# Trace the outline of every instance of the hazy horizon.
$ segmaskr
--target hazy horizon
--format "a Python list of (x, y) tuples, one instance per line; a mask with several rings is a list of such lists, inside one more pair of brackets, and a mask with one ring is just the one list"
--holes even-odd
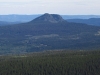
[(89, 1), (85, 0), (49, 0), (51, 1), (47, 0), (48, 1), (44, 0), (7, 0), (9, 1), (5, 0), (0, 0), (0, 11), (1, 9), (0, 15), (16, 14), (32, 15), (33, 14), (42, 14), (47, 13), (54, 14), (69, 15), (100, 15), (100, 1), (98, 0), (87, 0)]
[[(80, 15), (76, 14), (59, 14), (57, 15), (61, 15), (64, 16), (62, 15), (69, 16), (100, 16), (100, 14), (98, 15), (92, 14), (94, 15), (90, 14), (78, 14)], [(23, 15), (27, 16), (32, 15), (42, 15), (46, 13), (40, 14), (15, 14), (11, 13), (13, 14), (0, 14), (1, 16), (4, 15), (13, 15), (11, 16), (16, 15), (20, 15), (18, 16)], [(51, 14), (56, 14), (58, 13), (48, 13)]]

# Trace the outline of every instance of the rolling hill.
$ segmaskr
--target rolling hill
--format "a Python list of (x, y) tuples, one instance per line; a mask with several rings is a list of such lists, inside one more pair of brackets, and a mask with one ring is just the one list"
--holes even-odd
[(10, 22), (0, 21), (0, 26), (10, 25), (19, 24), (22, 22)]
[(67, 19), (68, 22), (72, 22), (79, 23), (84, 23), (89, 25), (100, 26), (100, 18), (91, 18), (89, 19)]
[(18, 24), (14, 25), (6, 26), (0, 26), (0, 54), (18, 53), (36, 52), (47, 50), (64, 49), (68, 49), (75, 50), (79, 49), (80, 50), (89, 49), (87, 50), (95, 49), (99, 49), (100, 47), (100, 27), (96, 26), (91, 26), (86, 24), (78, 23), (71, 23), (64, 20), (60, 15), (54, 14), (49, 14), (47, 13), (29, 22), (25, 23)]

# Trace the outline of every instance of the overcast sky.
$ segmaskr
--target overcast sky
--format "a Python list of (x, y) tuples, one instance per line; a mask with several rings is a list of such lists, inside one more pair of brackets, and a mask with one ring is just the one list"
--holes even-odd
[(86, 15), (100, 15), (100, 0), (0, 0), (0, 14), (40, 14), (49, 13), (53, 14), (51, 13), (58, 14), (73, 15), (83, 15), (81, 14)]

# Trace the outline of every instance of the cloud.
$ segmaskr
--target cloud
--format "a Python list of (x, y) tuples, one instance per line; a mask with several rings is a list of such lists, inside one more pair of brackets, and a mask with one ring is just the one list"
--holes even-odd
[[(34, 13), (41, 13), (45, 12), (56, 13), (71, 14), (76, 14), (76, 13), (80, 14), (84, 13), (82, 14), (91, 13), (89, 14), (97, 12), (100, 13), (100, 0), (0, 0), (0, 8), (1, 12), (0, 13), (29, 13), (27, 14)], [(5, 12), (5, 11), (9, 9), (9, 12)]]
[(0, 0), (0, 2), (29, 2), (34, 0)]

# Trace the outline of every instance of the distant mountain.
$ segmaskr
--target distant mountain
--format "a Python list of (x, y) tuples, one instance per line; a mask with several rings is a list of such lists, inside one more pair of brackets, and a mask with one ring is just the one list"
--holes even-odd
[(28, 22), (37, 17), (41, 15), (36, 14), (38, 15), (20, 15), (14, 14), (12, 15), (0, 15), (0, 21), (2, 21), (6, 22), (4, 21), (9, 22)]
[[(39, 14), (27, 15), (23, 15), (14, 14), (10, 15), (0, 15), (0, 21), (13, 22), (28, 22), (42, 15), (43, 14)], [(62, 18), (66, 20), (67, 19), (83, 19), (96, 18), (100, 18), (100, 15), (61, 15)]]
[(41, 16), (36, 18), (37, 19), (31, 20), (34, 22), (47, 22), (56, 23), (60, 22), (65, 21), (60, 15), (55, 14), (51, 14), (45, 13), (45, 14)]
[(0, 26), (7, 25), (11, 24), (8, 22), (0, 21)]
[(79, 23), (84, 23), (89, 25), (100, 26), (100, 18), (91, 18), (89, 19), (67, 19), (68, 22), (72, 22)]
[(71, 23), (66, 21), (62, 19), (62, 17), (56, 14), (45, 14), (37, 18), (32, 20), (32, 21), (25, 23), (18, 24), (14, 25), (4, 26), (0, 26), (0, 54), (19, 53), (35, 52), (47, 50), (63, 49), (80, 50), (84, 50), (88, 49), (89, 50), (96, 49), (100, 49), (100, 27), (98, 26), (93, 26), (81, 23)]
[(100, 18), (100, 15), (63, 15), (61, 16), (65, 19), (83, 19), (96, 18)]
[(0, 26), (11, 25), (18, 24), (22, 22), (8, 22), (0, 21)]

